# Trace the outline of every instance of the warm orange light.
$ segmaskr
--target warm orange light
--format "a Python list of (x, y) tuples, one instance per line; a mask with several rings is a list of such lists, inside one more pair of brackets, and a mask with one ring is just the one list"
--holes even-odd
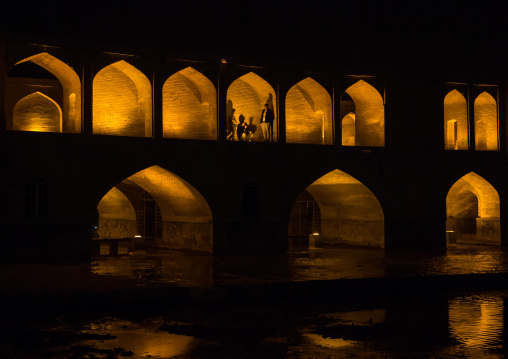
[(500, 233), (500, 201), (498, 193), (490, 183), (480, 176), (473, 172), (471, 172), (460, 179), (451, 187), (446, 198), (447, 226), (447, 230), (457, 232), (457, 242), (485, 243), (490, 244), (501, 244)]
[(326, 90), (312, 78), (308, 77), (292, 87), (288, 92), (286, 96), (286, 142), (291, 143), (322, 144), (332, 145), (333, 141), (331, 114), (331, 100), (330, 96)]
[[(166, 247), (192, 249), (206, 251), (211, 251), (213, 247), (213, 223), (211, 210), (203, 196), (190, 184), (178, 176), (158, 166), (153, 166), (134, 174), (108, 192), (98, 205), (99, 217), (99, 237), (104, 238), (142, 238), (141, 232), (137, 227), (137, 208), (136, 196), (132, 196), (133, 189), (146, 192), (156, 203), (160, 211), (162, 230), (161, 239), (157, 238), (159, 246)], [(126, 194), (132, 193), (130, 199), (117, 188), (127, 189)]]
[[(77, 133), (81, 132), (81, 82), (75, 71), (69, 66), (63, 62), (47, 53), (44, 52), (27, 58), (17, 63), (16, 65), (30, 61), (40, 66), (54, 75), (58, 79), (62, 86), (63, 96), (60, 103), (62, 104), (61, 115), (62, 116), (60, 128), (57, 132), (53, 130), (47, 132), (54, 132)], [(27, 131), (31, 131), (29, 128)], [(59, 101), (60, 99), (55, 99)]]
[(266, 102), (270, 109), (274, 112), (275, 118), (272, 128), (273, 134), (273, 141), (276, 141), (278, 128), (277, 121), (277, 111), (275, 107), (276, 101), (275, 91), (271, 85), (262, 78), (254, 73), (250, 72), (234, 81), (229, 87), (227, 91), (227, 100), (228, 102), (226, 110), (228, 118), (228, 129), (231, 129), (231, 122), (230, 118), (232, 108), (234, 108), (239, 120), (243, 119), (249, 125), (249, 129), (253, 131), (252, 141), (264, 142), (260, 122), (261, 115)]
[[(365, 81), (360, 80), (347, 89), (346, 92), (353, 100), (355, 105), (355, 146), (362, 146), (383, 147), (385, 144), (385, 133), (384, 104), (383, 99), (377, 90)], [(351, 138), (352, 130), (349, 135)]]
[(474, 103), (475, 123), (475, 150), (496, 151), (499, 149), (498, 133), (498, 127), (497, 104), (495, 99), (491, 95), (486, 92), (482, 92), (476, 99)]
[(370, 190), (355, 178), (339, 170), (335, 170), (320, 178), (310, 185), (307, 190), (319, 205), (321, 218), (321, 233), (324, 243), (348, 243), (362, 245), (384, 247), (384, 215), (380, 203)]
[(13, 129), (21, 131), (50, 132), (61, 132), (62, 128), (62, 112), (59, 106), (54, 100), (39, 92), (36, 92), (23, 98), (15, 105), (13, 113)]
[(444, 120), (445, 142), (445, 148), (448, 150), (467, 150), (469, 146), (468, 143), (469, 134), (468, 129), (467, 102), (464, 96), (456, 90), (454, 90), (447, 94), (444, 100)]
[(95, 77), (93, 83), (93, 134), (145, 137), (150, 137), (152, 133), (152, 107), (151, 84), (144, 74), (123, 60), (103, 68)]
[(163, 125), (164, 137), (173, 138), (211, 140), (217, 140), (217, 120), (216, 91), (211, 81), (199, 72), (190, 67), (180, 71), (168, 78), (163, 87)]

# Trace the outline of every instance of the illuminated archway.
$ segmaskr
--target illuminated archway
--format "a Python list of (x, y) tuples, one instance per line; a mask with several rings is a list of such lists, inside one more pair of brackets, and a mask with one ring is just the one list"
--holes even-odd
[(445, 144), (445, 149), (450, 150), (466, 150), (469, 148), (468, 141), (469, 137), (468, 122), (468, 117), (467, 102), (464, 96), (458, 90), (453, 90), (447, 94), (444, 99), (444, 122)]
[(38, 91), (23, 98), (16, 103), (13, 112), (13, 129), (21, 131), (48, 132), (61, 132), (62, 126), (62, 111), (56, 102)]
[(176, 73), (167, 79), (163, 87), (163, 127), (164, 137), (169, 138), (174, 138), (208, 140), (217, 140), (217, 120), (216, 91), (211, 81), (199, 72), (190, 67), (188, 67)]
[(492, 185), (480, 176), (473, 172), (471, 172), (460, 179), (451, 187), (446, 198), (446, 202), (447, 222), (446, 226), (448, 231), (455, 231), (458, 243), (489, 244), (501, 245), (500, 228), (500, 201), (498, 193)]
[(498, 130), (497, 101), (488, 93), (483, 91), (476, 99), (474, 103), (475, 133), (475, 150), (496, 151), (499, 149)]
[(345, 146), (355, 146), (355, 113), (349, 113), (343, 118), (341, 123), (342, 133), (342, 145)]
[(294, 85), (289, 91), (286, 96), (286, 142), (291, 143), (320, 144), (324, 144), (329, 145), (333, 144), (332, 107), (330, 95), (321, 85), (309, 77)]
[(187, 182), (178, 176), (158, 166), (153, 166), (136, 173), (119, 183), (98, 204), (99, 216), (99, 225), (111, 219), (117, 223), (110, 226), (121, 228), (115, 232), (99, 227), (98, 232), (100, 238), (110, 238), (120, 233), (126, 233), (128, 238), (139, 234), (139, 226), (135, 223), (141, 219), (136, 214), (139, 210), (140, 205), (144, 204), (143, 197), (144, 191), (155, 201), (160, 213), (162, 224), (162, 231), (161, 238), (155, 238), (156, 246), (178, 249), (188, 249), (206, 251), (212, 251), (212, 213), (206, 201), (200, 193)]
[[(57, 79), (61, 86), (61, 92), (55, 97), (58, 91), (50, 93), (52, 86), (47, 80), (38, 79), (34, 79), (28, 83), (24, 83), (20, 82), (14, 83), (12, 78), (8, 78), (6, 85), (9, 89), (6, 100), (8, 109), (12, 101), (19, 103), (18, 99), (14, 98), (14, 94), (22, 94), (28, 91), (33, 92), (35, 88), (40, 93), (52, 99), (58, 106), (62, 114), (61, 124), (57, 130), (47, 131), (50, 132), (81, 133), (81, 83), (79, 77), (72, 68), (60, 60), (45, 52), (27, 58), (16, 63), (11, 71), (31, 63), (47, 71)], [(13, 116), (12, 121), (12, 129), (19, 129), (23, 127), (23, 131), (41, 131), (39, 130), (33, 130), (29, 127), (17, 125)], [(33, 123), (36, 128), (46, 127), (44, 125), (40, 125)], [(10, 87), (16, 87), (17, 89), (11, 91)]]
[(383, 98), (375, 88), (363, 80), (359, 80), (345, 91), (354, 101), (355, 109), (355, 145), (360, 146), (383, 147), (385, 144), (385, 130), (384, 107)]
[(247, 130), (251, 132), (252, 136), (251, 140), (257, 142), (263, 142), (263, 137), (260, 122), (261, 115), (265, 104), (273, 111), (275, 117), (272, 126), (273, 135), (272, 136), (274, 143), (278, 137), (278, 127), (275, 91), (271, 85), (262, 78), (254, 73), (250, 72), (242, 76), (233, 82), (229, 87), (227, 91), (227, 106), (226, 110), (228, 119), (227, 128), (229, 133), (231, 130), (231, 112), (234, 107), (235, 114), (240, 122), (245, 121), (248, 126)]
[(355, 178), (340, 170), (334, 170), (323, 176), (311, 184), (306, 190), (315, 200), (319, 208), (321, 233), (325, 244), (349, 244), (367, 246), (384, 247), (384, 215), (380, 203), (371, 191)]
[(142, 137), (152, 137), (152, 105), (151, 84), (144, 74), (125, 61), (121, 60), (106, 67), (97, 73), (93, 82), (93, 134)]

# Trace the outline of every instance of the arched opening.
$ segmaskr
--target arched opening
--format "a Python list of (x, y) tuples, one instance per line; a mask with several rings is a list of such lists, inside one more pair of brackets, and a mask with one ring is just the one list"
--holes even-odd
[(19, 100), (14, 107), (13, 114), (13, 130), (23, 131), (44, 132), (61, 132), (62, 128), (62, 112), (58, 104), (50, 98), (39, 92), (35, 92)]
[(163, 127), (164, 137), (169, 138), (175, 138), (205, 140), (217, 140), (217, 122), (216, 91), (211, 81), (199, 72), (190, 67), (188, 67), (176, 73), (168, 78), (163, 87)]
[(307, 243), (310, 234), (317, 233), (321, 233), (321, 212), (318, 203), (310, 193), (306, 190), (303, 190), (297, 197), (291, 210), (288, 232), (290, 243), (294, 244)]
[(499, 149), (498, 130), (497, 101), (488, 93), (483, 91), (476, 99), (474, 103), (475, 121), (475, 149), (485, 151), (496, 151)]
[[(45, 128), (44, 132), (81, 133), (81, 83), (79, 78), (71, 67), (47, 53), (40, 53), (18, 62), (11, 69), (6, 80), (6, 107), (7, 129), (11, 130), (34, 131), (41, 131)], [(41, 94), (51, 99), (59, 107), (61, 114), (61, 123), (57, 128), (51, 127), (32, 121), (33, 127), (17, 123), (18, 118), (14, 118), (14, 107), (24, 98), (35, 92)], [(40, 118), (35, 112), (33, 117)]]
[(480, 176), (473, 172), (471, 172), (460, 179), (451, 187), (446, 198), (446, 210), (447, 214), (446, 227), (447, 231), (453, 235), (454, 241), (451, 242), (469, 244), (484, 244), (501, 245), (500, 228), (500, 201), (498, 193), (492, 185)]
[[(384, 215), (380, 203), (370, 190), (360, 182), (351, 176), (339, 170), (334, 170), (315, 181), (298, 196), (292, 209), (289, 226), (290, 238), (298, 235), (301, 241), (310, 229), (312, 223), (312, 233), (322, 235), (323, 245), (338, 245), (342, 244), (363, 246), (384, 247)], [(296, 228), (302, 228), (298, 234)], [(313, 214), (308, 213), (312, 207)]]
[[(372, 86), (363, 80), (360, 80), (347, 89), (346, 93), (354, 104), (353, 109), (347, 108), (347, 113), (352, 111), (355, 115), (355, 145), (360, 146), (383, 147), (385, 143), (385, 130), (384, 107), (384, 102), (382, 97), (378, 91)], [(349, 104), (348, 98), (344, 98), (340, 105), (352, 107), (352, 104)]]
[(125, 61), (121, 60), (104, 68), (96, 74), (93, 83), (93, 134), (141, 137), (152, 137), (152, 105), (151, 84), (144, 74)]
[(332, 108), (330, 95), (321, 85), (309, 77), (294, 85), (289, 91), (286, 96), (286, 142), (291, 143), (318, 144), (324, 144), (329, 145), (333, 144)]
[(468, 143), (469, 141), (468, 119), (467, 102), (463, 94), (456, 90), (453, 90), (447, 94), (444, 99), (444, 122), (445, 144), (445, 150), (467, 150), (469, 147)]
[(250, 72), (234, 81), (229, 87), (227, 91), (227, 135), (229, 140), (241, 140), (257, 142), (261, 142), (265, 140), (261, 126), (261, 118), (266, 105), (273, 115), (273, 119), (269, 131), (269, 140), (275, 142), (278, 137), (278, 128), (275, 91), (271, 85), (262, 78), (254, 73)]
[(342, 120), (341, 126), (342, 130), (342, 145), (345, 146), (355, 146), (355, 113), (351, 112), (351, 113), (347, 114)]
[(212, 233), (213, 228), (211, 211), (206, 201), (200, 193), (186, 181), (174, 174), (158, 166), (153, 166), (136, 173), (119, 183), (102, 198), (97, 208), (99, 213), (98, 241), (103, 240), (115, 240), (138, 237), (145, 244), (174, 249), (185, 249), (211, 252), (213, 248)]

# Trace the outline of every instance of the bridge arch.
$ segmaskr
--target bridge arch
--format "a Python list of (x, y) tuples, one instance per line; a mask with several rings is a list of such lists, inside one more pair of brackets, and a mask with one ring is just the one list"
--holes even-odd
[(374, 87), (363, 80), (359, 80), (344, 91), (350, 96), (354, 103), (355, 115), (355, 146), (362, 146), (383, 147), (385, 144), (385, 130), (384, 107), (384, 102), (382, 96)]
[(14, 107), (13, 114), (13, 130), (41, 132), (62, 132), (62, 111), (59, 105), (51, 98), (39, 92), (35, 92), (19, 100)]
[(141, 137), (152, 137), (152, 92), (151, 83), (143, 73), (125, 61), (121, 60), (105, 67), (96, 74), (93, 81), (93, 134)]
[(484, 91), (476, 98), (474, 103), (475, 139), (475, 150), (496, 151), (499, 149), (498, 131), (498, 125), (497, 102), (490, 94)]
[(274, 112), (275, 117), (272, 126), (272, 141), (276, 141), (278, 137), (278, 122), (276, 106), (276, 93), (272, 86), (265, 80), (261, 77), (253, 72), (249, 72), (232, 82), (227, 91), (227, 106), (226, 110), (228, 121), (227, 127), (229, 133), (231, 130), (231, 123), (232, 109), (235, 109), (235, 113), (240, 122), (246, 121), (248, 128), (253, 134), (251, 141), (260, 142), (264, 141), (260, 124), (261, 115), (265, 104)]
[(291, 143), (319, 144), (333, 145), (332, 109), (332, 103), (330, 95), (320, 84), (310, 77), (308, 77), (293, 86), (288, 92), (286, 96), (286, 142)]
[[(336, 169), (321, 177), (309, 185), (305, 190), (312, 198), (319, 208), (320, 222), (319, 226), (314, 225), (314, 229), (320, 227), (324, 245), (344, 244), (365, 246), (384, 247), (384, 216), (382, 208), (377, 198), (365, 185), (345, 172)], [(313, 201), (309, 198), (308, 203)], [(293, 206), (292, 213), (295, 210)]]
[(455, 89), (447, 94), (444, 99), (444, 122), (445, 144), (445, 149), (450, 150), (467, 150), (469, 147), (469, 135), (468, 116), (467, 101), (463, 94)]
[(170, 76), (163, 85), (163, 136), (167, 138), (197, 139), (200, 140), (217, 140), (217, 118), (216, 89), (210, 80), (205, 76), (191, 67), (187, 67)]
[[(24, 59), (16, 63), (9, 72), (6, 85), (9, 89), (6, 93), (6, 97), (7, 108), (13, 109), (15, 104), (19, 103), (19, 96), (26, 97), (29, 93), (33, 93), (34, 87), (40, 93), (49, 98), (57, 104), (62, 114), (61, 124), (58, 129), (51, 129), (46, 132), (81, 133), (81, 82), (77, 74), (69, 65), (47, 53), (43, 52)], [(28, 77), (37, 76), (32, 67), (37, 67), (46, 71), (52, 75), (53, 80), (40, 78), (31, 78), (29, 84), (20, 77)], [(8, 128), (20, 130), (19, 124), (16, 124), (14, 117), (8, 115)], [(34, 123), (32, 124), (39, 129), (34, 131), (40, 131), (40, 128), (46, 126)], [(24, 127), (23, 131), (32, 131), (30, 127), (20, 126)], [(51, 82), (58, 81), (58, 87)]]
[(497, 191), (489, 182), (474, 172), (470, 172), (453, 184), (448, 193), (446, 199), (446, 212), (447, 216), (446, 225), (447, 231), (453, 231), (456, 235), (457, 243), (484, 244), (492, 244), (501, 245), (500, 228), (500, 199)]
[[(99, 201), (97, 208), (99, 212), (99, 224), (98, 233), (100, 238), (111, 238), (121, 234), (130, 237), (140, 235), (153, 241), (157, 246), (175, 249), (186, 249), (212, 252), (213, 248), (213, 242), (212, 233), (213, 227), (211, 210), (206, 200), (193, 186), (177, 175), (161, 167), (155, 165), (135, 173), (117, 184)], [(153, 236), (141, 233), (141, 227), (147, 219), (140, 218), (140, 211), (146, 211), (142, 215), (148, 218), (148, 210), (146, 206), (146, 199), (153, 200), (153, 215), (161, 218), (150, 218), (154, 226), (160, 226), (156, 228)], [(114, 228), (119, 230), (112, 231), (108, 228)], [(108, 225), (101, 228), (101, 223)]]

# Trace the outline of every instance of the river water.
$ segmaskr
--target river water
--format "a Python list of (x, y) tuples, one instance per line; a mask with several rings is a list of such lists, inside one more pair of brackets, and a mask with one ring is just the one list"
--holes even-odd
[(362, 300), (355, 304), (294, 307), (290, 305), (268, 306), (241, 305), (227, 308), (187, 306), (169, 309), (160, 315), (145, 316), (139, 308), (129, 315), (111, 316), (84, 314), (72, 316), (31, 317), (2, 322), (3, 331), (0, 352), (2, 358), (226, 358), (461, 358), (505, 358), (508, 354), (508, 341), (504, 324), (507, 320), (504, 309), (508, 298), (508, 292), (487, 292), (483, 293), (417, 298), (390, 298), (382, 300)]

